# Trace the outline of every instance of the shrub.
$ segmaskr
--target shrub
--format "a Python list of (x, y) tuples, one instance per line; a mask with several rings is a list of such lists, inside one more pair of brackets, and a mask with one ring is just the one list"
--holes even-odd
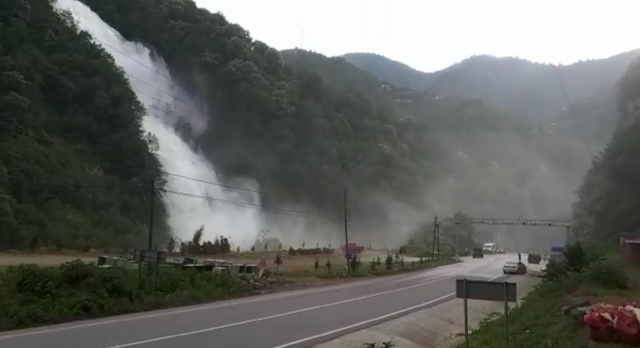
[(582, 279), (587, 282), (607, 288), (616, 289), (628, 289), (629, 287), (630, 279), (622, 264), (618, 261), (610, 259), (604, 259), (592, 263), (584, 271)]
[(161, 267), (158, 271), (157, 287), (155, 293), (150, 293), (152, 278), (144, 275), (140, 282), (144, 291), (138, 289), (138, 270), (117, 267), (109, 269), (98, 268), (75, 260), (57, 267), (41, 267), (34, 265), (24, 265), (9, 267), (0, 272), (0, 331), (54, 323), (175, 306), (193, 304), (198, 302), (223, 298), (252, 290), (250, 283), (240, 278), (214, 276), (211, 272), (185, 271), (178, 269)]
[(566, 276), (569, 272), (569, 269), (565, 260), (552, 260), (547, 263), (545, 268), (543, 277), (543, 281), (548, 282), (554, 282), (559, 280)]
[(290, 248), (288, 250), (288, 255), (293, 256), (294, 256), (298, 253), (297, 252), (291, 245)]
[(349, 261), (349, 266), (352, 272), (355, 273), (358, 269), (361, 263), (357, 256), (357, 255), (353, 254)]
[(394, 261), (392, 256), (390, 255), (392, 254), (388, 254), (385, 260), (385, 268), (390, 271), (393, 267), (393, 265)]
[(566, 266), (570, 272), (580, 273), (580, 272), (589, 265), (589, 260), (585, 251), (582, 246), (580, 242), (568, 245), (564, 252), (564, 256), (566, 261)]

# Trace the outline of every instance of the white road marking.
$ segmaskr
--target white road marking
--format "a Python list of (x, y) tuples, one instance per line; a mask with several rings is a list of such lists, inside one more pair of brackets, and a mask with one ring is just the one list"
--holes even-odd
[[(434, 280), (398, 289), (391, 290), (327, 304), (309, 307), (279, 314), (252, 319), (193, 331), (170, 335), (107, 347), (108, 348), (125, 348), (150, 343), (209, 332), (246, 324), (273, 319), (286, 316), (309, 311), (338, 305), (392, 293), (398, 292), (442, 281), (456, 278), (458, 276), (450, 276), (440, 279)], [(383, 316), (336, 330), (307, 338), (280, 346), (275, 348), (286, 347), (327, 335), (371, 322), (409, 311), (413, 309), (428, 305), (442, 300), (455, 295), (455, 293), (451, 293), (431, 301)], [(496, 279), (503, 275), (499, 275), (488, 280), (490, 281)]]
[(273, 319), (286, 316), (309, 311), (338, 305), (370, 298), (411, 289), (438, 282), (455, 278), (452, 276), (429, 281), (402, 288), (367, 295), (327, 304), (314, 306), (278, 314), (227, 324), (219, 326), (170, 335), (144, 340), (108, 347), (106, 348), (123, 348), (166, 340), (203, 333), (214, 331), (227, 328), (251, 323)]
[[(125, 317), (121, 316), (110, 319), (102, 320), (98, 319), (89, 323), (65, 325), (48, 329), (26, 329), (30, 331), (4, 335), (0, 335), (0, 341), (7, 339), (58, 332), (97, 326), (113, 324), (131, 321), (142, 320), (160, 317), (193, 312), (217, 308), (229, 307), (236, 305), (247, 304), (264, 301), (328, 291), (338, 290), (394, 280), (383, 277), (383, 278), (338, 285), (292, 291), (279, 294), (263, 295), (252, 299), (238, 300), (234, 300), (224, 303), (217, 303), (206, 305), (195, 305), (198, 307), (185, 308), (173, 310), (161, 310), (161, 312), (149, 314), (131, 314)], [(433, 270), (426, 270), (427, 273)]]
[(361, 326), (381, 320), (382, 320), (401, 314), (423, 307), (428, 306), (432, 304), (451, 297), (452, 299), (455, 295), (455, 293), (451, 293), (433, 300), (417, 305), (413, 306), (391, 313), (382, 316), (357, 323), (344, 327), (334, 330), (322, 333), (317, 335), (311, 336), (295, 341), (284, 344), (272, 348), (283, 348), (290, 347), (295, 345), (313, 340), (319, 338), (355, 328)]
[[(313, 340), (319, 338), (331, 335), (345, 331), (365, 325), (371, 323), (379, 321), (405, 313), (433, 304), (446, 299), (450, 297), (454, 298), (456, 294), (455, 292), (448, 294), (421, 304), (413, 306), (391, 313), (371, 319), (367, 320), (344, 327), (337, 329), (325, 332), (317, 335), (311, 336), (298, 340), (274, 347), (272, 348), (285, 348), (290, 347), (295, 345)], [(492, 281), (502, 276), (503, 275), (499, 275), (489, 279), (489, 281)]]

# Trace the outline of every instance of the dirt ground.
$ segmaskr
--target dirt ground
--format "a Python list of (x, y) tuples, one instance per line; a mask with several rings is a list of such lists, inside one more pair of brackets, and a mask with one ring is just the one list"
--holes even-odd
[[(46, 266), (55, 266), (60, 264), (78, 259), (85, 262), (95, 262), (101, 253), (94, 252), (84, 253), (71, 252), (57, 253), (14, 253), (0, 253), (0, 267), (23, 264), (36, 264)], [(319, 257), (319, 266), (324, 267), (328, 259), (331, 260), (332, 268), (335, 269), (346, 266), (345, 258), (339, 253), (335, 253), (332, 255), (301, 255), (291, 256), (287, 254), (286, 249), (281, 252), (283, 263), (280, 267), (281, 272), (297, 272), (312, 271), (315, 263), (316, 257)], [(265, 252), (243, 253), (238, 254), (234, 253), (223, 255), (198, 256), (197, 259), (221, 259), (241, 263), (259, 263), (261, 259), (265, 259), (269, 268), (275, 268), (274, 262), (277, 251), (269, 251)], [(362, 262), (368, 262), (378, 256), (385, 257), (386, 251), (379, 251), (365, 250), (361, 255)]]

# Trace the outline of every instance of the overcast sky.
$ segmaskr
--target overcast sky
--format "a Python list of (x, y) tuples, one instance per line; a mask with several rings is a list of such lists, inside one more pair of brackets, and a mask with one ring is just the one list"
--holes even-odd
[(253, 37), (281, 50), (298, 46), (330, 56), (353, 52), (374, 52), (408, 64), (419, 70), (428, 71), (439, 70), (474, 54), (488, 54), (500, 56), (516, 56), (536, 61), (566, 64), (589, 58), (603, 58), (640, 47), (640, 22), (637, 17), (640, 12), (640, 0), (394, 0), (194, 0), (198, 5), (214, 12), (222, 12), (230, 22), (241, 24)]

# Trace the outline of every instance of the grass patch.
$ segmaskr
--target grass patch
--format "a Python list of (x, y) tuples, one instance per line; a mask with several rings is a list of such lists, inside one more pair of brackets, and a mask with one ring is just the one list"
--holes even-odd
[[(77, 260), (56, 265), (46, 262), (41, 265), (30, 264), (10, 265), (0, 269), (0, 331), (129, 313), (194, 304), (251, 294), (256, 287), (263, 289), (264, 284), (258, 284), (249, 277), (241, 276), (237, 278), (212, 275), (213, 273), (176, 269), (172, 267), (160, 267), (158, 273), (156, 291), (152, 293), (153, 275), (144, 270), (139, 284), (137, 268), (116, 267), (105, 269)], [(313, 261), (307, 265), (307, 269), (295, 269), (281, 274), (285, 280), (309, 278), (330, 279), (367, 277), (389, 275), (432, 268), (454, 262), (453, 260), (436, 260), (429, 262), (397, 262), (388, 270), (382, 265), (374, 270), (368, 265), (363, 263), (348, 277), (344, 271), (344, 263), (330, 272), (325, 268), (313, 269)]]
[(155, 293), (151, 293), (153, 277), (143, 271), (142, 281), (138, 285), (138, 270), (123, 268), (101, 269), (89, 264), (76, 261), (63, 264), (57, 267), (46, 267), (28, 264), (17, 266), (10, 266), (0, 271), (0, 331), (84, 319), (199, 303), (207, 301), (223, 299), (250, 293), (252, 286), (251, 282), (243, 278), (216, 276), (208, 272), (186, 271), (170, 268), (160, 268)]

